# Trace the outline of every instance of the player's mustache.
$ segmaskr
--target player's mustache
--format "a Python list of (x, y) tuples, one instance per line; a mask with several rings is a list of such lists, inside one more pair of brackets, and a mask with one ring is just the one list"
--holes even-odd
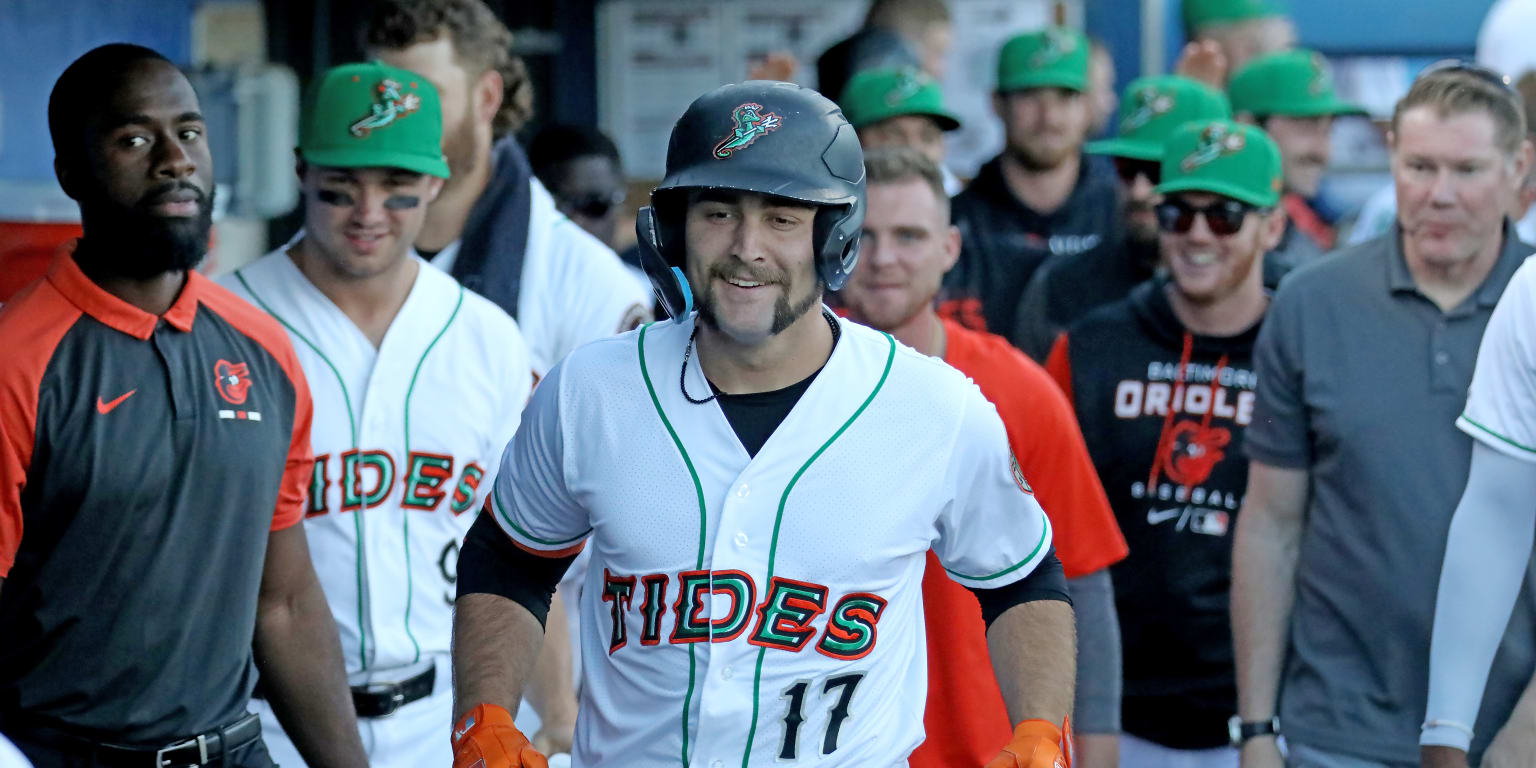
[(164, 202), (175, 201), (183, 201), (189, 197), (197, 202), (200, 208), (207, 205), (207, 194), (201, 189), (188, 181), (177, 181), (159, 185), (151, 189), (140, 199), (138, 206), (147, 208)]
[(745, 264), (739, 264), (734, 268), (729, 268), (724, 265), (716, 265), (710, 268), (710, 277), (725, 280), (734, 279), (768, 284), (786, 282), (784, 274), (778, 271), (760, 268), (755, 268)]

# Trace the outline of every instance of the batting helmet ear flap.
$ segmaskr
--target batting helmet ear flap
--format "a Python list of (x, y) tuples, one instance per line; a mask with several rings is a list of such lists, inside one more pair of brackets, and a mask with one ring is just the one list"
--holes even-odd
[(653, 287), (653, 292), (664, 311), (676, 322), (680, 322), (693, 311), (693, 296), (681, 263), (675, 264), (667, 256), (668, 252), (682, 253), (681, 242), (667, 242), (679, 238), (679, 233), (669, 232), (658, 222), (658, 215), (652, 205), (639, 208), (636, 219), (636, 234), (642, 267)]

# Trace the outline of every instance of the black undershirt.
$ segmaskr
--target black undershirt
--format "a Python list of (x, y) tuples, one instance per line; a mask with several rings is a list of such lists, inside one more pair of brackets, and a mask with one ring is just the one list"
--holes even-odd
[(710, 386), (723, 412), (749, 456), (754, 457), (786, 417), (823, 369), (819, 368), (802, 381), (781, 389), (764, 392), (734, 395), (723, 393), (711, 381)]

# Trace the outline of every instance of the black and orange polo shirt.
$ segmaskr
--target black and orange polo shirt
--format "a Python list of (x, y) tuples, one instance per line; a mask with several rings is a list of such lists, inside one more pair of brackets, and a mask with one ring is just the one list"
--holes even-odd
[(83, 274), (71, 257), (65, 256), (0, 311), (0, 478), (0, 726), (16, 713), (89, 736), (131, 745), (157, 744), (227, 724), (244, 713), (255, 677), (251, 645), (268, 534), (300, 521), (312, 463), (309, 436), (313, 405), (288, 337), (275, 321), (195, 272), (191, 273), (176, 303), (162, 316), (148, 314), (104, 291)]

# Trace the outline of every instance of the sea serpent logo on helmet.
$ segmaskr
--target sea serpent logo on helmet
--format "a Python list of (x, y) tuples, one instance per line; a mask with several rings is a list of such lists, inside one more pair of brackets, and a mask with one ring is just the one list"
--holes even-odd
[(419, 108), (421, 101), (420, 96), (414, 93), (402, 94), (402, 87), (399, 82), (386, 78), (376, 85), (377, 101), (370, 106), (370, 113), (352, 124), (348, 129), (354, 137), (365, 138), (374, 129), (390, 125), (398, 119), (414, 112)]
[(1196, 168), (1214, 161), (1223, 156), (1240, 151), (1246, 145), (1246, 137), (1241, 133), (1230, 131), (1226, 125), (1218, 123), (1209, 126), (1200, 134), (1198, 146), (1181, 161), (1181, 169), (1186, 173), (1192, 171)]
[(735, 126), (731, 134), (720, 141), (713, 150), (713, 154), (716, 159), (728, 159), (737, 151), (751, 145), (759, 138), (775, 130), (782, 125), (782, 118), (773, 113), (764, 113), (762, 105), (749, 102), (740, 105), (733, 110), (732, 116)]

